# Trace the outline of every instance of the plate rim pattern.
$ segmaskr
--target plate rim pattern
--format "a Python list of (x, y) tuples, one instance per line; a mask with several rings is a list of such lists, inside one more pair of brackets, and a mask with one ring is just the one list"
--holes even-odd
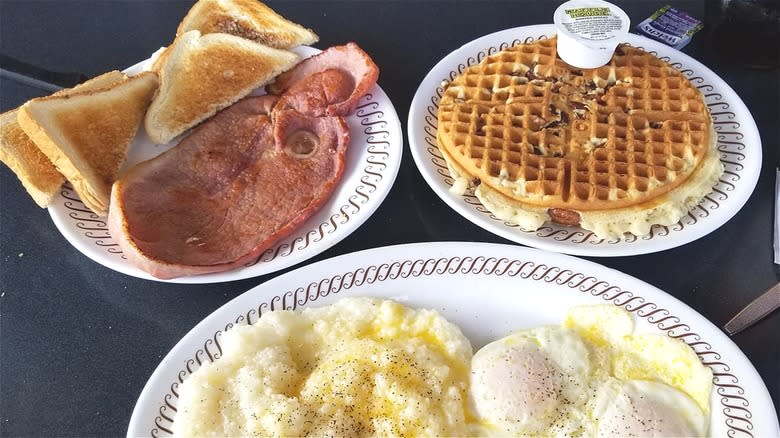
[[(738, 377), (732, 371), (733, 366), (723, 361), (723, 355), (714, 349), (712, 343), (693, 329), (690, 324), (670, 310), (657, 304), (640, 293), (599, 278), (598, 274), (586, 273), (584, 268), (595, 270), (596, 263), (580, 260), (576, 269), (545, 263), (538, 263), (530, 259), (477, 255), (453, 255), (434, 258), (419, 258), (411, 254), (378, 264), (365, 264), (350, 270), (337, 272), (318, 279), (304, 281), (295, 289), (285, 288), (265, 300), (257, 299), (253, 306), (234, 316), (225, 326), (200, 341), (200, 346), (178, 371), (176, 380), (169, 382), (167, 391), (157, 403), (157, 413), (151, 423), (155, 425), (143, 432), (154, 437), (170, 436), (175, 414), (179, 385), (205, 362), (212, 362), (222, 355), (220, 341), (222, 334), (237, 325), (255, 323), (265, 312), (277, 310), (293, 310), (318, 300), (368, 284), (412, 277), (469, 276), (489, 276), (525, 279), (568, 287), (573, 293), (587, 294), (624, 309), (672, 338), (682, 340), (694, 350), (704, 365), (713, 371), (713, 390), (717, 393), (728, 437), (753, 437), (753, 414), (750, 400)], [(510, 245), (479, 244), (465, 248), (477, 254), (487, 248)], [(621, 272), (619, 280), (636, 279)], [(519, 248), (519, 253), (540, 250)], [(351, 256), (373, 250), (366, 250), (344, 255)], [(563, 264), (569, 259), (562, 259), (558, 263)], [(393, 247), (407, 247), (411, 245), (397, 245)]]
[[(737, 213), (748, 199), (757, 181), (761, 165), (761, 142), (755, 123), (745, 105), (732, 89), (713, 72), (690, 56), (638, 35), (630, 34), (628, 41), (633, 46), (652, 54), (676, 68), (701, 91), (712, 117), (720, 159), (725, 169), (718, 183), (708, 195), (675, 224), (670, 226), (654, 225), (648, 235), (638, 237), (628, 233), (624, 239), (598, 239), (593, 232), (576, 227), (568, 227), (547, 223), (535, 231), (523, 231), (516, 225), (497, 218), (481, 203), (470, 188), (464, 195), (445, 194), (431, 184), (438, 196), (464, 217), (485, 229), (517, 243), (579, 255), (598, 256), (628, 255), (620, 251), (629, 247), (633, 254), (643, 254), (672, 248), (697, 239), (715, 230)], [(435, 79), (439, 85), (432, 91), (424, 88), (427, 76), (414, 96), (421, 101), (421, 121), (415, 121), (411, 110), (408, 125), (410, 145), (419, 170), (427, 178), (437, 178), (449, 188), (454, 184), (445, 160), (438, 149), (436, 138), (438, 103), (444, 90), (443, 85), (472, 65), (477, 64), (487, 57), (509, 47), (551, 37), (555, 33), (553, 25), (532, 25), (502, 30), (476, 39), (447, 55), (429, 72), (429, 76), (445, 68), (438, 68), (445, 63), (454, 64), (450, 59), (466, 47), (483, 41), (498, 40), (498, 36), (515, 32), (530, 36), (502, 39), (467, 55), (454, 69), (450, 69)], [(733, 213), (709, 231), (698, 230), (680, 243), (674, 237), (680, 237), (679, 233), (687, 228), (701, 227), (700, 223), (721, 207), (724, 202), (733, 202)], [(748, 136), (755, 140), (755, 164), (748, 169), (742, 162), (747, 158), (744, 151), (747, 147), (743, 141)], [(737, 189), (737, 183), (750, 188), (741, 198), (729, 201), (730, 193)], [(420, 160), (433, 164), (436, 175), (429, 175)], [(465, 214), (453, 205), (456, 199), (462, 200), (469, 214)], [(421, 122), (422, 139), (416, 138), (413, 122)], [(746, 116), (744, 128), (738, 120), (736, 110)], [(703, 78), (708, 75), (720, 82), (715, 86)], [(731, 94), (734, 100), (728, 102), (719, 89)], [(657, 52), (658, 47), (678, 58), (674, 60), (668, 55)], [(603, 250), (605, 246), (612, 246), (618, 250)], [(412, 144), (421, 141), (418, 148)], [(646, 245), (654, 239), (653, 246)], [(702, 77), (696, 70), (704, 72)], [(487, 228), (480, 223), (487, 223)]]
[[(212, 283), (251, 278), (281, 270), (314, 256), (338, 243), (349, 235), (349, 230), (329, 238), (352, 221), (357, 228), (366, 221), (386, 198), (399, 172), (403, 150), (403, 139), (402, 126), (390, 99), (378, 85), (362, 97), (355, 112), (347, 118), (355, 121), (362, 129), (361, 135), (365, 143), (349, 145), (353, 147), (365, 147), (366, 152), (363, 161), (355, 164), (354, 185), (347, 188), (349, 194), (339, 199), (341, 203), (331, 208), (329, 217), (312, 228), (298, 229), (242, 267), (227, 272), (174, 278), (169, 280), (158, 279), (129, 264), (118, 245), (108, 232), (107, 219), (97, 215), (84, 206), (70, 184), (66, 182), (60, 190), (60, 195), (47, 210), (61, 234), (83, 254), (102, 265), (124, 274), (149, 280), (178, 283)], [(250, 269), (260, 263), (269, 263), (289, 256), (293, 258), (266, 269)], [(325, 240), (327, 244), (319, 248), (312, 246)], [(307, 250), (313, 251), (310, 255), (300, 254)], [(329, 202), (336, 201), (335, 193)], [(305, 257), (298, 261), (294, 256)], [(325, 212), (323, 207), (318, 213)]]

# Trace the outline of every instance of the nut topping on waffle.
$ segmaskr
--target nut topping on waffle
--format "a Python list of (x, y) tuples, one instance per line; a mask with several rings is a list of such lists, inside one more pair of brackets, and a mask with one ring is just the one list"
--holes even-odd
[[(548, 220), (588, 228), (601, 237), (620, 237), (625, 232), (646, 234), (652, 224), (672, 225), (710, 191), (722, 172), (715, 147), (710, 114), (699, 91), (679, 71), (651, 54), (626, 45), (619, 46), (609, 64), (595, 69), (575, 69), (556, 57), (556, 39), (552, 38), (507, 48), (468, 68), (448, 84), (439, 106), (437, 135), (439, 146), (454, 175), (481, 181), (475, 193), (496, 216), (530, 230), (536, 229)], [(516, 220), (525, 213), (538, 216), (533, 221)]]

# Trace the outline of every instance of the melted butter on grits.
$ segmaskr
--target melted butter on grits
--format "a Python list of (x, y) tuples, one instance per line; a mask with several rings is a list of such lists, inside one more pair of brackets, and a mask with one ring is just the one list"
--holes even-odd
[(466, 411), (471, 345), (458, 328), (434, 311), (408, 308), (392, 301), (363, 298), (342, 298), (333, 305), (299, 311), (278, 311), (265, 313), (255, 325), (234, 327), (220, 338), (223, 355), (214, 362), (205, 364), (186, 379), (182, 386), (172, 432), (177, 436), (306, 436), (402, 436), (466, 436)]

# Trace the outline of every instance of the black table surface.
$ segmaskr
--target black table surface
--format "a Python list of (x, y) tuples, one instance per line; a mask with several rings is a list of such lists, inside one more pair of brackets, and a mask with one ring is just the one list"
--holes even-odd
[[(173, 345), (205, 316), (243, 292), (292, 268), (256, 278), (219, 284), (179, 285), (137, 279), (108, 269), (81, 254), (56, 229), (47, 211), (37, 207), (8, 168), (0, 165), (0, 433), (4, 436), (124, 436), (132, 410), (145, 382)], [(774, 167), (780, 163), (779, 71), (748, 68), (713, 42), (715, 34), (704, 28), (683, 51), (711, 68), (740, 95), (755, 118), (763, 143), (763, 162), (758, 184), (745, 206), (722, 227), (694, 242), (654, 254), (608, 258), (586, 258), (644, 280), (685, 302), (719, 327), (768, 287), (780, 281), (780, 272), (772, 261), (772, 238)], [(422, 78), (444, 55), (479, 36), (516, 26), (549, 23), (558, 2), (536, 1), (275, 1), (268, 4), (287, 17), (315, 30), (320, 35), (319, 49), (356, 40), (382, 68), (379, 83), (392, 100), (404, 127), (413, 95)], [(88, 77), (136, 63), (171, 41), (178, 23), (192, 3), (188, 1), (30, 1), (0, 0), (0, 53), (50, 71), (82, 74)], [(400, 172), (388, 197), (368, 221), (347, 238), (308, 262), (364, 249), (409, 242), (460, 241), (512, 243), (479, 228), (446, 206), (424, 181), (411, 156), (407, 138)], [(777, 407), (780, 403), (780, 314), (776, 312), (733, 338), (762, 376)], [(47, 92), (3, 77), (0, 81), (0, 110), (8, 110)], [(618, 2), (636, 24), (667, 1)], [(702, 19), (710, 14), (704, 1), (671, 1), (672, 5)], [(776, 50), (780, 41), (764, 41), (767, 50)]]

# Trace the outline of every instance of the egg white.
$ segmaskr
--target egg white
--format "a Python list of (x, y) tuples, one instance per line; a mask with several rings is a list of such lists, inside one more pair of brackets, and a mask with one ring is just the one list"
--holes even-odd
[(470, 404), (477, 418), (489, 433), (518, 435), (540, 433), (553, 427), (571, 432), (580, 428), (581, 421), (570, 407), (580, 405), (588, 392), (586, 387), (590, 370), (589, 354), (587, 348), (576, 332), (560, 327), (550, 326), (516, 332), (481, 348), (472, 359)]
[(469, 403), (475, 418), (474, 434), (502, 436), (703, 436), (708, 432), (712, 374), (710, 369), (703, 365), (694, 351), (682, 341), (658, 334), (636, 334), (633, 317), (623, 309), (610, 305), (592, 305), (571, 307), (561, 326), (546, 326), (518, 331), (484, 346), (473, 355), (472, 363)]
[(683, 392), (663, 383), (639, 380), (621, 380), (612, 378), (606, 380), (600, 387), (593, 404), (593, 410), (590, 414), (597, 424), (597, 437), (651, 436), (660, 437), (685, 437), (702, 436), (706, 434), (708, 420), (694, 400)]

